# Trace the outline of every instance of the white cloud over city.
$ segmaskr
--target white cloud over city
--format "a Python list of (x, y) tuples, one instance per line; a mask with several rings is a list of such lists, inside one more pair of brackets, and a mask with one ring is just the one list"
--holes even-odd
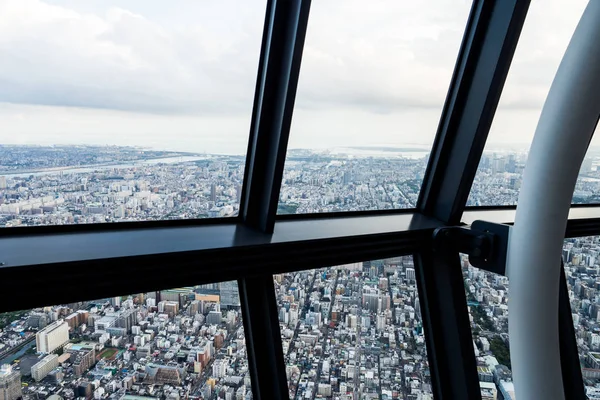
[[(0, 143), (71, 143), (145, 145), (157, 148), (243, 154), (246, 147), (266, 3), (256, 0), (181, 0), (170, 2), (146, 1), (0, 0)], [(430, 144), (433, 139), (470, 8), (467, 0), (434, 0), (423, 2), (392, 0), (375, 0), (367, 4), (358, 0), (313, 1), (289, 147), (316, 147)], [(490, 141), (515, 142), (530, 136), (556, 68), (586, 1), (555, 1), (533, 2), (492, 133)]]

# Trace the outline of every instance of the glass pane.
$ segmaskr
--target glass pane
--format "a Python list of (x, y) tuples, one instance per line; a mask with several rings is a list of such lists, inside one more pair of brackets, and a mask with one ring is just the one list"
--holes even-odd
[(514, 388), (512, 382), (512, 376), (508, 337), (508, 278), (473, 267), (469, 264), (467, 255), (461, 253), (462, 267), (473, 338), (473, 344), (477, 361), (477, 366), (482, 398), (487, 399), (503, 398), (509, 400), (514, 398)]
[(431, 381), (412, 257), (408, 256), (284, 274), (274, 276), (290, 399), (320, 398), (337, 399), (394, 399), (416, 398), (424, 400), (432, 400)]
[[(584, 0), (549, 0), (541, 2), (532, 1), (516, 51), (473, 185), (468, 202), (469, 206), (490, 205), (512, 205), (516, 204), (522, 179), (522, 175), (528, 152), (543, 105), (561, 60), (584, 9), (588, 2)], [(593, 139), (586, 160), (583, 164), (573, 199), (573, 203), (587, 203), (600, 201), (600, 171), (597, 167), (600, 163), (600, 140)]]
[[(470, 266), (467, 255), (461, 255), (463, 264), (463, 273), (476, 355), (478, 361), (479, 377), (481, 382), (492, 382), (498, 393), (510, 393), (510, 399), (514, 399), (508, 337), (508, 305), (509, 282), (507, 277), (487, 272)], [(569, 239), (564, 240), (563, 255), (565, 273), (569, 294), (581, 367), (587, 394), (599, 393), (600, 383), (600, 330), (598, 326), (600, 319), (600, 309), (598, 305), (597, 285), (600, 249), (600, 236)]]
[(237, 282), (233, 281), (75, 303), (0, 314), (0, 385), (14, 395), (8, 399), (25, 398), (49, 398), (54, 394), (63, 398), (140, 398), (201, 398), (206, 399), (229, 398), (246, 398), (252, 393)]
[(364, 2), (357, 0), (340, 1), (324, 0), (312, 4), (303, 58), (278, 213), (312, 213), (338, 211), (394, 209), (415, 207), (430, 149), (435, 135), (470, 9), (471, 0), (437, 0), (433, 3), (389, 0), (377, 0), (365, 8)]
[(238, 211), (266, 3), (262, 0), (176, 1), (142, 1), (2, 0), (0, 4), (0, 114), (0, 226), (50, 225), (151, 220), (224, 217), (237, 215)]
[(597, 295), (598, 266), (600, 250), (600, 236), (569, 239), (565, 240), (563, 251), (563, 259), (565, 263), (565, 272), (569, 294), (577, 344), (584, 382), (589, 398), (596, 398), (600, 393), (600, 366), (597, 361), (600, 357), (600, 331), (598, 327), (600, 316)]

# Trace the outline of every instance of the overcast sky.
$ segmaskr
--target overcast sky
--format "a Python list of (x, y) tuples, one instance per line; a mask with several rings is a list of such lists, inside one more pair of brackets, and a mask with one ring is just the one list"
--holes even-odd
[[(238, 154), (246, 150), (265, 10), (264, 0), (0, 0), (0, 143), (43, 144), (96, 144), (141, 145), (159, 149)], [(471, 5), (467, 0), (313, 0), (289, 144), (290, 148), (325, 148), (343, 146), (431, 146)], [(587, 0), (533, 0), (491, 132), (490, 147), (512, 143), (529, 143), (552, 79)]]

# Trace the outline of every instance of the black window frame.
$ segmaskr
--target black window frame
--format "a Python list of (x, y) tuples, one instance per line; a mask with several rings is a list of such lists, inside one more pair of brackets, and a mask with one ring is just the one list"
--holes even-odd
[[(0, 293), (0, 312), (165, 289), (174, 287), (231, 280), (238, 280), (247, 343), (254, 399), (287, 398), (288, 394), (273, 284), (273, 274), (407, 255), (414, 257), (434, 394), (436, 399), (480, 399), (471, 335), (458, 258), (432, 253), (432, 235), (436, 228), (468, 224), (476, 219), (509, 224), (514, 220), (515, 207), (489, 207), (465, 208), (468, 196), (527, 12), (530, 0), (474, 0), (416, 209), (278, 216), (276, 213), (311, 0), (267, 0), (265, 21), (239, 215), (231, 218), (12, 228), (0, 230), (0, 281), (5, 284)], [(600, 205), (572, 207), (566, 237), (600, 235)], [(562, 362), (572, 366), (579, 361), (564, 355)], [(123, 279), (124, 273), (136, 279)], [(57, 290), (58, 284), (70, 290)]]

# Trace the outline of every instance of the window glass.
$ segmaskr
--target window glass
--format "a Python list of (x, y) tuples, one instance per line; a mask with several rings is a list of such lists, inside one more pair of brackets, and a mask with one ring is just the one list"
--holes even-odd
[[(495, 385), (495, 390), (504, 395), (504, 399), (514, 399), (508, 336), (508, 308), (509, 282), (507, 277), (484, 271), (471, 266), (466, 255), (461, 255), (463, 264), (463, 273), (476, 355), (480, 382), (492, 382), (487, 386)], [(600, 307), (598, 303), (598, 290), (600, 243), (600, 236), (569, 239), (564, 240), (563, 255), (564, 265), (580, 362), (587, 394), (600, 394)]]
[(600, 307), (598, 303), (598, 287), (597, 282), (599, 277), (598, 270), (600, 261), (599, 257), (600, 251), (600, 236), (566, 239), (563, 250), (563, 258), (565, 265), (565, 272), (571, 305), (572, 315), (583, 378), (586, 389), (586, 394), (591, 398), (597, 397), (600, 393)]
[[(468, 202), (469, 206), (492, 205), (513, 205), (517, 203), (518, 196), (528, 152), (546, 97), (561, 60), (584, 9), (588, 2), (584, 0), (550, 0), (542, 2), (532, 1), (530, 7), (492, 125), (482, 158), (473, 184)], [(592, 141), (581, 170), (573, 198), (573, 203), (588, 203), (600, 201), (600, 142), (597, 138)]]
[(206, 399), (229, 398), (246, 398), (252, 393), (237, 282), (226, 282), (53, 306), (0, 314), (0, 385), (9, 392), (8, 398), (50, 398), (53, 394), (65, 398), (124, 398), (201, 398)]
[(508, 277), (488, 272), (474, 267), (469, 264), (467, 255), (462, 254), (461, 258), (465, 289), (473, 337), (473, 344), (477, 363), (477, 367), (482, 398), (487, 399), (503, 398), (507, 400), (515, 399), (512, 377), (508, 335)]
[(290, 399), (321, 398), (335, 399), (340, 398), (404, 398), (433, 399), (431, 381), (416, 283), (413, 259), (409, 256), (284, 274), (274, 276)]
[(360, 0), (338, 1), (327, 0), (312, 3), (281, 192), (279, 213), (308, 213), (409, 208), (415, 207), (428, 157), (437, 128), (471, 6), (468, 0), (438, 0), (426, 3), (390, 0), (375, 0), (366, 7)]
[(40, 0), (2, 0), (0, 6), (0, 120), (0, 226), (20, 226), (222, 217), (237, 215), (238, 211), (266, 4), (265, 0), (177, 1), (167, 3), (153, 0), (108, 1)]

